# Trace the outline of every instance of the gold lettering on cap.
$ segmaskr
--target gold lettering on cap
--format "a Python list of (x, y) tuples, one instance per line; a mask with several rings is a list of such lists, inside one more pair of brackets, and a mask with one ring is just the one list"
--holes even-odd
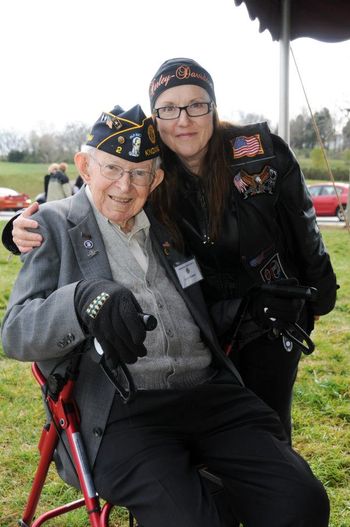
[(146, 157), (159, 153), (160, 149), (159, 146), (156, 146), (145, 150), (145, 156), (148, 156)]
[(156, 143), (156, 136), (154, 126), (151, 124), (150, 124), (147, 131), (148, 132), (148, 136), (151, 142), (154, 144)]

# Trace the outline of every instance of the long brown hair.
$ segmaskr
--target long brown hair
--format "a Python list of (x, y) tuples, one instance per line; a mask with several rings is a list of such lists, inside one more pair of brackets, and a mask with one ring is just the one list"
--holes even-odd
[[(202, 162), (198, 176), (200, 177), (205, 191), (209, 215), (209, 234), (211, 239), (215, 240), (219, 233), (225, 202), (227, 198), (229, 185), (227, 157), (225, 142), (225, 130), (233, 124), (219, 121), (217, 112), (214, 107), (213, 114), (213, 133), (208, 143), (207, 151)], [(183, 249), (183, 241), (181, 233), (175, 220), (176, 216), (175, 206), (177, 190), (180, 180), (179, 174), (185, 169), (177, 155), (162, 141), (158, 132), (158, 139), (161, 150), (162, 167), (165, 172), (164, 180), (153, 192), (150, 197), (154, 213), (159, 220), (168, 227), (178, 247)]]

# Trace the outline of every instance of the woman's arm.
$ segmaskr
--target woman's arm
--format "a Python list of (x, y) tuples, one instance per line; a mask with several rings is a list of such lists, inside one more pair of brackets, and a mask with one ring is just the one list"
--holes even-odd
[(5, 225), (2, 236), (2, 242), (6, 249), (15, 254), (26, 253), (30, 252), (35, 247), (40, 246), (43, 240), (42, 235), (37, 232), (33, 232), (33, 229), (38, 229), (38, 221), (30, 219), (31, 215), (32, 215), (39, 210), (39, 204), (35, 201), (19, 215), (14, 217)]

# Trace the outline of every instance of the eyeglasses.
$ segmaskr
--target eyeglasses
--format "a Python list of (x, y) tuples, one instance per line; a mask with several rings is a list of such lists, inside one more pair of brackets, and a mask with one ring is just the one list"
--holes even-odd
[(183, 109), (189, 117), (199, 117), (208, 114), (212, 110), (213, 106), (212, 100), (209, 102), (196, 102), (185, 106), (181, 106), (170, 105), (154, 109), (155, 114), (159, 119), (170, 120), (179, 118)]
[(123, 177), (124, 173), (128, 173), (132, 184), (138, 186), (147, 186), (151, 184), (154, 174), (153, 172), (138, 168), (129, 170), (124, 169), (118, 165), (109, 163), (107, 164), (101, 164), (94, 156), (90, 156), (100, 167), (100, 171), (102, 176), (109, 180), (113, 181), (117, 181)]

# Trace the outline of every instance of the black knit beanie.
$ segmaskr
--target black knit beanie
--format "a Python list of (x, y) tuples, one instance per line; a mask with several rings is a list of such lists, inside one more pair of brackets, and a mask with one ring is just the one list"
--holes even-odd
[(214, 89), (214, 84), (211, 76), (202, 66), (192, 59), (186, 58), (174, 58), (164, 62), (160, 67), (154, 76), (150, 84), (149, 91), (151, 111), (153, 111), (156, 100), (162, 92), (170, 88), (184, 84), (190, 84), (197, 85), (205, 89), (208, 93), (212, 101), (216, 104), (216, 99)]

